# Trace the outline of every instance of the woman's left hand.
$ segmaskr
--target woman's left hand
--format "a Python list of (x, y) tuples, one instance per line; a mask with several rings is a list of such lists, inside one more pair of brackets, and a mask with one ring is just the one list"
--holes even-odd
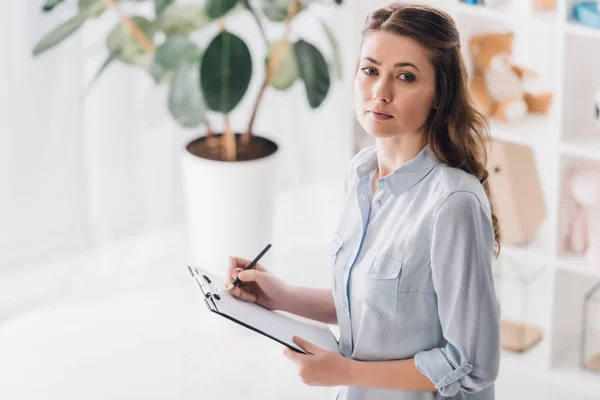
[(305, 384), (312, 386), (338, 386), (347, 385), (349, 380), (349, 370), (352, 360), (334, 352), (314, 344), (294, 335), (293, 341), (304, 350), (311, 354), (305, 355), (294, 351), (285, 346), (284, 354), (290, 359), (296, 363), (300, 377)]

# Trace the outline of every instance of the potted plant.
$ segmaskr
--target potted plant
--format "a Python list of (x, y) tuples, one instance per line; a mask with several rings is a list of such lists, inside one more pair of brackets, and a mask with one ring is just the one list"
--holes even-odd
[[(310, 108), (318, 108), (326, 98), (334, 72), (341, 79), (341, 59), (334, 36), (326, 24), (321, 21), (323, 32), (332, 47), (332, 60), (328, 61), (314, 45), (301, 39), (293, 42), (289, 39), (292, 20), (305, 11), (309, 12), (314, 3), (342, 4), (342, 0), (206, 0), (199, 4), (179, 4), (174, 0), (152, 0), (154, 18), (125, 14), (122, 5), (133, 0), (78, 0), (76, 14), (46, 34), (33, 48), (33, 55), (38, 57), (75, 33), (90, 19), (99, 18), (110, 10), (118, 14), (120, 21), (106, 37), (107, 57), (92, 82), (96, 81), (113, 62), (121, 62), (144, 71), (159, 85), (169, 85), (168, 106), (169, 113), (180, 126), (201, 131), (198, 137), (185, 145), (182, 154), (182, 168), (190, 233), (195, 262), (207, 269), (214, 268), (216, 273), (221, 273), (229, 255), (253, 258), (272, 238), (277, 143), (253, 132), (253, 125), (266, 89), (285, 91), (297, 82), (302, 82)], [(251, 52), (244, 39), (227, 30), (227, 17), (241, 12), (250, 13), (257, 24), (265, 44), (265, 72), (244, 132), (232, 132), (228, 117), (246, 95), (253, 73)], [(199, 46), (193, 37), (210, 26), (219, 28), (205, 47)], [(266, 35), (266, 23), (283, 25), (283, 35), (274, 41)], [(224, 132), (213, 132), (207, 112), (223, 116)], [(50, 12), (70, 0), (47, 0), (41, 9)]]

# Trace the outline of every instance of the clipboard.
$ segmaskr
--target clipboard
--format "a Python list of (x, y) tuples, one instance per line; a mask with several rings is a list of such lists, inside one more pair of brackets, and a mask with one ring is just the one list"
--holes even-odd
[(325, 324), (314, 321), (304, 320), (275, 311), (269, 310), (258, 305), (235, 298), (226, 289), (226, 283), (223, 278), (197, 268), (192, 268), (188, 264), (187, 268), (201, 290), (204, 302), (208, 310), (257, 333), (267, 337), (301, 354), (307, 354), (307, 352), (294, 343), (292, 339), (293, 335), (301, 337), (315, 344), (333, 351), (339, 353), (338, 342), (333, 333)]

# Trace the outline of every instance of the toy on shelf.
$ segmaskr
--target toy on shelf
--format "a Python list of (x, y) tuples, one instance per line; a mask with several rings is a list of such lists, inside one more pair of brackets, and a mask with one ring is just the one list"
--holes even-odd
[(533, 266), (528, 262), (521, 262), (515, 258), (502, 254), (494, 263), (494, 278), (497, 295), (501, 305), (501, 345), (503, 349), (513, 352), (521, 353), (530, 349), (540, 342), (544, 336), (539, 319), (539, 312), (535, 309), (540, 307), (539, 289), (533, 285), (546, 273), (546, 265)]
[(590, 164), (586, 163), (570, 169), (566, 177), (561, 203), (561, 208), (559, 226), (559, 233), (563, 239), (561, 245), (561, 251), (584, 255), (590, 264), (600, 264), (600, 164)]
[(538, 83), (538, 74), (533, 71), (511, 64), (512, 50), (514, 32), (505, 33), (491, 33), (475, 35), (470, 39), (469, 48), (474, 64), (474, 72), (471, 84), (471, 91), (479, 110), (486, 116), (506, 122), (518, 121), (531, 113), (547, 113), (552, 103), (553, 95), (551, 91), (534, 92)]
[(532, 0), (532, 8), (535, 10), (540, 11), (555, 10), (556, 8), (556, 0)]
[(584, 2), (579, 2), (573, 6), (573, 13), (577, 21), (584, 25), (599, 29), (600, 29), (600, 2), (594, 1), (588, 1)]
[(586, 294), (584, 300), (584, 304), (581, 334), (580, 365), (585, 369), (595, 372), (600, 372), (600, 283), (596, 283)]
[(494, 140), (487, 142), (488, 157), (486, 167), (489, 172), (490, 198), (497, 214), (501, 243), (508, 245), (525, 245), (530, 244), (537, 234), (547, 215), (547, 211), (532, 149), (528, 146), (501, 141)]

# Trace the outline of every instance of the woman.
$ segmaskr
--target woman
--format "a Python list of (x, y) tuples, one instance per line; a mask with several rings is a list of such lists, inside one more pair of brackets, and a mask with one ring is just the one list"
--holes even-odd
[(453, 21), (447, 14), (429, 7), (394, 4), (370, 14), (366, 23), (355, 81), (356, 112), (362, 126), (375, 140), (375, 145), (364, 149), (354, 156), (347, 171), (345, 198), (341, 217), (332, 242), (333, 291), (288, 286), (259, 265), (257, 270), (239, 272), (250, 261), (232, 257), (228, 281), (238, 276), (248, 285), (232, 290), (233, 295), (269, 308), (282, 310), (330, 324), (339, 324), (341, 356), (295, 337), (295, 342), (311, 354), (304, 355), (285, 349), (285, 354), (297, 364), (302, 381), (310, 385), (342, 386), (337, 399), (493, 399), (500, 355), (500, 311), (494, 288), (491, 262), (499, 249), (497, 221), (489, 203), (484, 140), (487, 135), (485, 120), (474, 108), (468, 93), (466, 72), (460, 53), (459, 35)]

